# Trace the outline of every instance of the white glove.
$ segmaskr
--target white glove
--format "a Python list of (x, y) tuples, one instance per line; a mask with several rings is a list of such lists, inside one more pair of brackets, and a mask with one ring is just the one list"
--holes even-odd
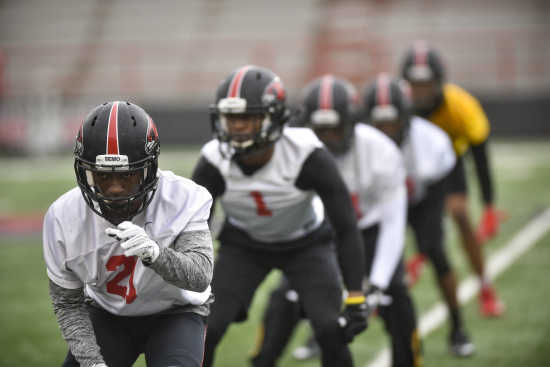
[(379, 306), (389, 306), (393, 301), (391, 296), (384, 294), (382, 290), (372, 284), (367, 290), (366, 295), (366, 302), (370, 309), (374, 310)]
[(120, 244), (124, 251), (124, 256), (138, 256), (144, 264), (149, 265), (153, 263), (158, 258), (160, 251), (158, 244), (156, 242), (149, 238), (144, 229), (128, 221), (124, 221), (117, 226), (117, 228), (106, 228), (105, 233), (112, 237), (116, 237), (119, 241), (125, 241)]

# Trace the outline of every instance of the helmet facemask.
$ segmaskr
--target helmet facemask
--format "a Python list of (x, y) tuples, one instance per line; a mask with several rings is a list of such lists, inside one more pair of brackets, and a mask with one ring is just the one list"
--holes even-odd
[[(246, 109), (246, 100), (241, 98), (224, 98), (218, 102), (216, 110), (212, 117), (217, 137), (220, 141), (228, 144), (230, 150), (237, 154), (245, 154), (253, 150), (261, 148), (269, 144), (278, 138), (279, 131), (273, 129), (274, 125), (266, 108), (258, 108)], [(231, 132), (230, 121), (240, 119), (243, 123), (256, 125), (252, 131), (242, 134), (238, 132)]]
[(387, 74), (381, 73), (373, 84), (367, 87), (365, 98), (366, 121), (383, 132), (394, 141), (397, 145), (401, 145), (406, 138), (409, 130), (411, 115), (410, 86), (405, 80), (392, 79)]
[(410, 81), (411, 91), (412, 96), (411, 97), (412, 103), (417, 114), (421, 116), (426, 117), (437, 108), (441, 102), (442, 96), (442, 84), (435, 80), (429, 80), (425, 81)]
[(343, 155), (350, 149), (353, 135), (353, 128), (354, 124), (350, 122), (342, 121), (341, 117), (338, 111), (331, 109), (317, 109), (311, 115), (308, 124), (331, 153), (335, 155)]
[(406, 129), (406, 121), (404, 121), (405, 117), (400, 115), (394, 105), (386, 105), (384, 106), (375, 106), (370, 114), (369, 120), (371, 124), (383, 132), (389, 137), (399, 146), (404, 140)]
[[(129, 164), (126, 155), (106, 155), (97, 157), (96, 164), (79, 158), (75, 159), (75, 169), (78, 184), (87, 203), (94, 212), (116, 225), (122, 221), (129, 220), (143, 211), (150, 203), (156, 190), (157, 180), (156, 173), (158, 164), (156, 156)], [(105, 191), (106, 185), (101, 183), (109, 180), (109, 175), (116, 175), (124, 188), (122, 193), (111, 195)], [(117, 164), (106, 163), (110, 161)]]

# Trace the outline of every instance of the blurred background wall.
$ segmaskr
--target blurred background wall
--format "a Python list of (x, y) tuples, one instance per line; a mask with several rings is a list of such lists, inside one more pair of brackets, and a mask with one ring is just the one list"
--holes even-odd
[(99, 0), (81, 1), (59, 0), (5, 0), (0, 2), (0, 154), (41, 154), (69, 150), (82, 117), (94, 106), (107, 100), (126, 99), (144, 106), (158, 124), (162, 144), (201, 144), (210, 137), (208, 109), (218, 82), (240, 65), (252, 63), (270, 68), (280, 75), (288, 91), (291, 103), (296, 104), (300, 88), (313, 78), (329, 71), (350, 79), (360, 90), (377, 73), (383, 71), (397, 72), (401, 56), (413, 40), (424, 39), (440, 50), (447, 67), (448, 79), (468, 89), (481, 100), (491, 120), (494, 136), (550, 136), (550, 2), (543, 0), (401, 0), (282, 0), (276, 1), (224, 0)]

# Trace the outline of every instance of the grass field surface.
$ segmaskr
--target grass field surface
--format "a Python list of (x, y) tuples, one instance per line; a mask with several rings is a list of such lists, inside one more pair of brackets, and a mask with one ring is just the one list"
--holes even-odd
[[(509, 268), (495, 281), (499, 294), (507, 304), (507, 313), (500, 319), (484, 319), (479, 315), (477, 299), (464, 306), (464, 316), (467, 328), (477, 348), (477, 353), (467, 361), (452, 358), (448, 352), (448, 324), (444, 324), (424, 339), (424, 358), (426, 366), (547, 366), (550, 359), (550, 352), (547, 346), (550, 335), (550, 318), (547, 305), (550, 301), (550, 288), (545, 284), (550, 263), (550, 234), (546, 234), (536, 245)], [(47, 282), (39, 233), (18, 236), (0, 232), (0, 297), (2, 304), (0, 311), (0, 366), (60, 366), (67, 349), (55, 321), (47, 290)], [(509, 219), (502, 226), (500, 234), (483, 248), (488, 257), (507, 242), (539, 212), (550, 204), (550, 141), (495, 141), (490, 148), (495, 178), (498, 207), (508, 211)], [(71, 155), (47, 158), (25, 159), (20, 158), (0, 159), (4, 174), (0, 178), (0, 217), (28, 216), (43, 213), (54, 199), (75, 185)], [(254, 348), (256, 331), (267, 296), (277, 280), (278, 274), (274, 272), (257, 292), (248, 321), (231, 326), (217, 351), (217, 366), (246, 366), (249, 352)], [(353, 342), (352, 349), (357, 366), (366, 366), (388, 342), (380, 320), (375, 318), (371, 322), (370, 328)], [(188, 177), (198, 156), (198, 147), (185, 150), (164, 149), (160, 158), (160, 167)], [(440, 299), (431, 268), (427, 267), (421, 279), (412, 291), (418, 314), (422, 314)], [(459, 278), (463, 279), (472, 273), (457, 239), (453, 224), (446, 218), (447, 248)], [(296, 332), (291, 344), (280, 362), (280, 366), (300, 367), (319, 366), (318, 360), (303, 362), (294, 361), (288, 352), (302, 342), (307, 332), (307, 323), (302, 323)], [(475, 219), (479, 217), (478, 191), (472, 167), (468, 165), (472, 212)], [(146, 366), (141, 357), (134, 366)], [(406, 253), (411, 253), (415, 247), (408, 244)]]

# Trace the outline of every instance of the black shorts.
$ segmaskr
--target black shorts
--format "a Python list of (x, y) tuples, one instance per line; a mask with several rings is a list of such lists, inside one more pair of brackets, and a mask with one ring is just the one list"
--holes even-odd
[(341, 301), (342, 283), (335, 248), (332, 242), (322, 242), (318, 244), (303, 246), (291, 250), (277, 251), (269, 251), (247, 247), (228, 242), (222, 241), (217, 256), (212, 284), (213, 292), (216, 298), (216, 302), (229, 298), (236, 302), (240, 305), (239, 313), (233, 321), (244, 321), (247, 317), (247, 313), (255, 291), (271, 270), (278, 269), (282, 271), (302, 297), (308, 299), (310, 303), (321, 303), (330, 304), (330, 308), (336, 317), (341, 307)]
[(467, 194), (467, 184), (464, 163), (464, 158), (461, 156), (457, 156), (456, 164), (448, 176), (447, 185), (448, 194)]
[[(377, 309), (379, 314), (383, 320), (387, 331), (391, 337), (392, 353), (393, 366), (414, 366), (421, 357), (421, 351), (418, 347), (420, 343), (417, 336), (416, 323), (416, 312), (407, 286), (405, 282), (405, 274), (403, 262), (401, 259), (396, 268), (389, 284), (384, 293), (392, 299), (390, 305), (379, 305)], [(362, 230), (365, 249), (367, 275), (370, 274), (372, 265), (376, 252), (376, 247), (379, 231), (379, 225), (377, 224)]]
[[(185, 366), (202, 366), (203, 360), (206, 325), (203, 317), (191, 312), (132, 317), (114, 315), (103, 310), (92, 306), (87, 307), (101, 353), (108, 367), (125, 367), (132, 366), (141, 353), (145, 353), (145, 357), (148, 367)], [(80, 365), (69, 350), (62, 367), (76, 367)]]
[(428, 187), (427, 193), (424, 199), (408, 208), (408, 222), (411, 226), (416, 240), (416, 244), (419, 252), (429, 258), (433, 264), (438, 275), (446, 275), (450, 269), (449, 262), (444, 248), (443, 217), (445, 196), (447, 191), (449, 176), (446, 177)]

